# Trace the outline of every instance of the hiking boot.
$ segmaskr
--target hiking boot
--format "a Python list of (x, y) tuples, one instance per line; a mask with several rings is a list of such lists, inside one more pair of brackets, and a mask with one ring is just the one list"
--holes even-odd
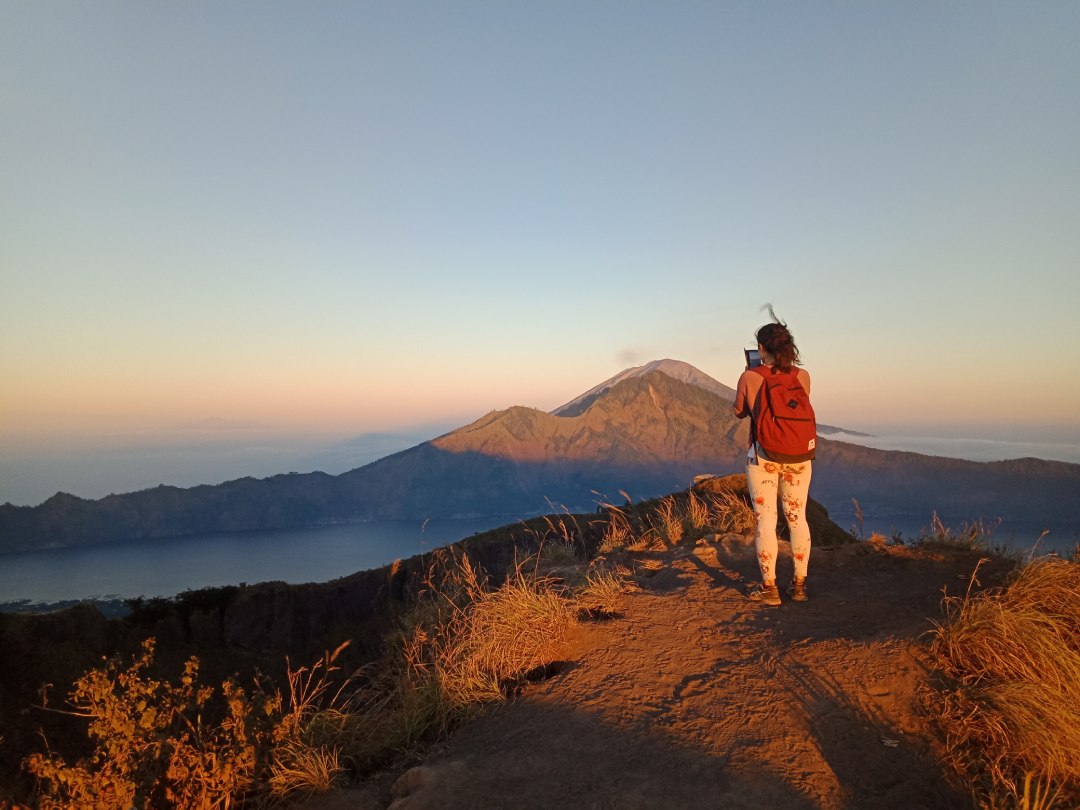
[(749, 597), (752, 601), (756, 601), (769, 606), (778, 606), (782, 604), (778, 588), (774, 583), (772, 586), (767, 586), (762, 583), (753, 588), (749, 593)]
[(793, 601), (803, 602), (808, 601), (805, 578), (795, 578), (792, 582), (788, 589), (788, 593)]

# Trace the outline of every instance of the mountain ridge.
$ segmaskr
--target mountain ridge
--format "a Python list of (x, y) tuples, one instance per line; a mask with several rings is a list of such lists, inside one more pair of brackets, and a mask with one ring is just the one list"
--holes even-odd
[[(733, 416), (729, 399), (655, 369), (630, 375), (602, 391), (579, 413), (568, 417), (521, 406), (491, 412), (454, 431), (341, 474), (295, 473), (183, 489), (163, 486), (91, 501), (60, 493), (37, 507), (0, 506), (0, 552), (207, 533), (292, 528), (361, 521), (504, 516), (511, 520), (564, 509), (586, 512), (621, 490), (640, 500), (684, 488), (697, 473), (728, 474), (742, 469), (748, 426)], [(850, 513), (856, 500), (865, 514), (889, 515), (916, 512), (929, 518), (933, 511), (953, 520), (1015, 516), (1076, 528), (1070, 504), (1080, 483), (1080, 465), (1034, 459), (1020, 462), (972, 462), (869, 448), (820, 438), (811, 493), (831, 511)]]
[[(532, 461), (595, 458), (598, 450), (585, 439), (592, 437), (613, 452), (621, 448), (616, 457), (626, 460), (644, 461), (661, 456), (667, 443), (674, 451), (679, 444), (678, 429), (683, 421), (697, 431), (725, 438), (725, 452), (738, 451), (731, 442), (737, 433), (745, 441), (748, 429), (727, 410), (717, 409), (711, 396), (700, 387), (687, 384), (674, 389), (666, 381), (675, 379), (658, 370), (622, 379), (579, 414), (561, 416), (519, 406), (491, 413), (469, 425), (431, 441), (434, 446), (451, 451), (474, 450), (505, 453), (517, 460)], [(704, 453), (703, 460), (715, 458), (715, 452)]]

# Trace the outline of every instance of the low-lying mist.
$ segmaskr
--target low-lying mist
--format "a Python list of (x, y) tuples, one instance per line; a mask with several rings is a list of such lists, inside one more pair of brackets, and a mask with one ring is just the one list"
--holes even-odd
[(280, 434), (265, 430), (225, 431), (193, 431), (162, 436), (71, 437), (43, 439), (0, 437), (0, 502), (34, 507), (60, 491), (88, 499), (152, 488), (162, 484), (186, 488), (203, 484), (214, 484), (245, 477), (263, 478), (283, 473), (320, 471), (332, 474), (339, 474), (416, 445), (449, 430), (450, 426), (434, 425), (389, 432), (345, 435), (324, 433)]

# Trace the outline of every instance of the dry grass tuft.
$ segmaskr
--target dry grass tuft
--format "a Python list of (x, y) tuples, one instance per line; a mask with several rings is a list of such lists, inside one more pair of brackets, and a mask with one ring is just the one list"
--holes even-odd
[(874, 531), (866, 541), (869, 546), (878, 551), (884, 550), (889, 544), (889, 538), (882, 534)]
[(686, 510), (686, 518), (689, 523), (691, 528), (695, 531), (699, 531), (707, 526), (710, 521), (710, 504), (704, 499), (699, 497), (691, 490), (688, 494)]
[(709, 523), (718, 532), (742, 533), (753, 529), (756, 523), (756, 519), (753, 511), (749, 504), (737, 493), (728, 491), (711, 494), (709, 508), (710, 514)]
[(942, 696), (940, 712), (947, 735), (952, 763), (984, 792), (991, 807), (1006, 801), (1025, 806), (1080, 806), (1080, 565), (1053, 557), (1039, 558), (1019, 569), (1005, 588), (946, 600), (947, 620), (936, 628), (932, 649), (942, 670), (958, 684)]
[(619, 615), (628, 591), (636, 587), (620, 572), (605, 568), (592, 571), (588, 574), (585, 585), (576, 593), (580, 614), (590, 618), (609, 617)]
[(637, 569), (653, 572), (661, 571), (665, 566), (664, 562), (658, 559), (642, 559), (634, 562)]
[(915, 543), (919, 545), (934, 546), (958, 547), (970, 550), (978, 550), (990, 548), (992, 535), (1002, 521), (985, 521), (981, 519), (963, 522), (957, 530), (946, 525), (935, 511), (931, 517), (930, 527), (922, 530)]
[(634, 531), (629, 519), (624, 511), (616, 507), (607, 507), (608, 521), (599, 548), (600, 553), (607, 553), (627, 547), (634, 539)]
[(276, 699), (276, 705), (284, 707), (273, 731), (274, 744), (268, 784), (271, 795), (278, 797), (309, 795), (329, 790), (345, 776), (347, 770), (341, 762), (342, 751), (351, 748), (354, 736), (350, 724), (359, 692), (358, 674), (338, 679), (339, 668), (335, 663), (347, 645), (347, 641), (312, 666), (295, 669), (287, 662), (288, 699)]
[(407, 725), (414, 729), (414, 740), (429, 730), (446, 731), (479, 705), (501, 700), (531, 672), (550, 664), (564, 630), (574, 621), (573, 606), (547, 577), (526, 578), (520, 565), (498, 589), (488, 589), (477, 571), (463, 555), (455, 557), (435, 576), (429, 576), (430, 587), (413, 618), (414, 626), (402, 637), (401, 691)]
[(295, 741), (288, 741), (279, 748), (272, 764), (268, 783), (271, 795), (279, 797), (304, 797), (328, 791), (340, 782), (346, 771), (339, 761), (339, 750), (308, 746)]
[(685, 494), (669, 495), (633, 508), (621, 508), (605, 504), (607, 523), (599, 547), (599, 552), (605, 554), (622, 550), (632, 552), (663, 551), (711, 533), (744, 533), (753, 529), (755, 522), (753, 510), (742, 496), (734, 491), (690, 491)]
[(682, 510), (678, 506), (675, 497), (667, 496), (662, 498), (654, 512), (650, 522), (659, 539), (669, 547), (677, 545), (683, 538), (685, 534), (685, 528)]
[(667, 549), (665, 538), (654, 528), (651, 528), (634, 537), (633, 537), (626, 547), (628, 551), (635, 552), (660, 551)]
[(579, 552), (577, 546), (558, 539), (542, 543), (537, 556), (537, 564), (539, 568), (563, 566), (579, 562)]
[(542, 528), (527, 528), (527, 533), (534, 537), (536, 546), (539, 550), (538, 563), (563, 564), (571, 563), (588, 554), (583, 532), (575, 516), (568, 514), (555, 514), (542, 517)]

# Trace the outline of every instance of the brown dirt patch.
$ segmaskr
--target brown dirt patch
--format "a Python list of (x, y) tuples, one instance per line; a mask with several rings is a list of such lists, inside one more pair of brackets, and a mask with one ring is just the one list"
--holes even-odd
[[(941, 758), (941, 743), (922, 694), (934, 680), (927, 653), (931, 620), (939, 617), (943, 589), (954, 595), (965, 591), (980, 556), (972, 552), (874, 548), (865, 543), (814, 551), (808, 582), (811, 601), (772, 608), (749, 602), (744, 594), (757, 575), (752, 543), (736, 534), (714, 543), (625, 556), (622, 562), (636, 567), (640, 590), (627, 596), (623, 613), (607, 621), (581, 623), (568, 632), (558, 673), (510, 702), (489, 711), (428, 752), (420, 767), (402, 766), (364, 785), (307, 802), (307, 810), (392, 807), (396, 810), (565, 807), (622, 810), (666, 808), (953, 808), (971, 805), (964, 792), (948, 780)], [(978, 570), (982, 586), (998, 584), (1011, 565), (999, 559)], [(788, 544), (782, 544), (781, 577), (791, 571)]]

